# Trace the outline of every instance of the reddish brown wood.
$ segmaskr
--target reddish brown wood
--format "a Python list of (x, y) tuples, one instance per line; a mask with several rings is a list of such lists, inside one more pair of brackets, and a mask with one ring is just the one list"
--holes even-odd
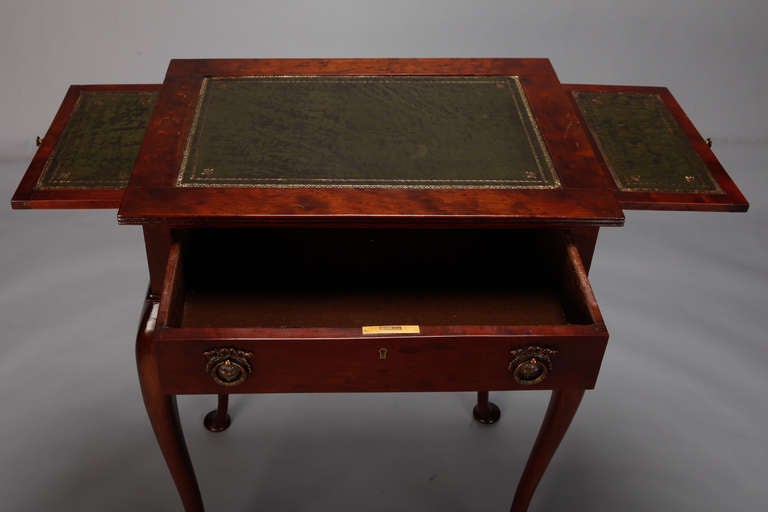
[[(256, 225), (327, 226), (466, 226), (487, 227), (534, 225), (621, 225), (624, 218), (609, 190), (610, 178), (600, 166), (584, 132), (577, 121), (573, 104), (562, 89), (548, 59), (348, 59), (334, 60), (268, 59), (218, 60), (172, 60), (118, 217), (119, 222), (126, 224), (165, 222), (177, 225), (208, 223), (248, 223)], [(519, 75), (520, 79), (563, 186), (562, 190), (489, 190), (485, 189), (429, 190), (320, 188), (177, 188), (176, 181), (202, 82), (208, 76), (299, 75), (366, 75)]]
[(589, 273), (597, 241), (599, 228), (574, 228), (569, 231), (571, 238), (578, 249), (583, 266), (587, 274)]
[(117, 85), (74, 85), (70, 86), (61, 105), (19, 185), (12, 199), (12, 208), (17, 209), (81, 209), (118, 208), (123, 195), (124, 189), (87, 189), (35, 190), (35, 186), (53, 149), (62, 134), (80, 96), (83, 92), (130, 91), (146, 91), (153, 92), (160, 89), (160, 84), (121, 84)]
[(158, 327), (164, 327), (168, 325), (178, 325), (181, 317), (183, 305), (184, 289), (182, 249), (180, 243), (172, 243), (169, 250), (166, 270), (164, 276), (163, 286), (157, 318)]
[(566, 292), (564, 300), (583, 316), (589, 316), (592, 322), (598, 325), (603, 325), (603, 319), (597, 302), (587, 276), (587, 270), (581, 260), (580, 254), (579, 250), (575, 244), (569, 243), (564, 248), (567, 254), (563, 259), (565, 266), (560, 278)]
[(211, 432), (216, 433), (222, 432), (230, 426), (231, 422), (231, 418), (228, 412), (229, 394), (225, 393), (220, 393), (218, 396), (218, 401), (217, 408), (207, 414), (204, 419), (204, 427)]
[[(693, 147), (705, 163), (713, 177), (724, 193), (718, 194), (664, 192), (622, 191), (617, 189), (615, 183), (611, 182), (617, 199), (624, 209), (655, 210), (709, 211), (743, 212), (748, 210), (748, 202), (725, 170), (711, 149), (667, 88), (661, 87), (581, 84), (562, 84), (563, 88), (568, 91), (641, 93), (659, 95), (690, 141)], [(598, 150), (597, 157), (600, 166), (607, 170), (607, 165)], [(587, 125), (577, 108), (580, 124)], [(591, 143), (597, 147), (593, 137), (587, 133)]]
[(568, 428), (576, 412), (584, 394), (584, 390), (576, 388), (553, 390), (547, 411), (531, 453), (522, 476), (519, 482), (510, 512), (526, 512), (536, 488)]
[(476, 231), (470, 230), (205, 230), (188, 230), (187, 259), (189, 293), (185, 297), (183, 322), (173, 327), (342, 327), (387, 324), (455, 325), (550, 325), (592, 322), (581, 285), (574, 283), (575, 266), (566, 260), (579, 258), (567, 255), (564, 241), (553, 231), (531, 230)]
[[(226, 390), (233, 393), (280, 392), (409, 391), (532, 389), (550, 389), (569, 386), (593, 388), (608, 337), (576, 245), (545, 237), (542, 248), (555, 258), (546, 272), (561, 272), (563, 302), (569, 323), (513, 325), (420, 325), (420, 335), (396, 335), (362, 336), (360, 326), (339, 327), (258, 325), (259, 310), (244, 308), (252, 326), (180, 327), (179, 315), (185, 299), (182, 272), (182, 243), (172, 244), (158, 322), (165, 327), (156, 334), (158, 358), (164, 392), (170, 393), (222, 393), (222, 388), (206, 373), (204, 352), (217, 348), (232, 347), (253, 352), (255, 374), (243, 384)], [(553, 370), (545, 381), (532, 387), (515, 383), (507, 368), (510, 349), (541, 345), (558, 350)], [(211, 318), (225, 317), (232, 305), (227, 301), (221, 313), (211, 304)], [(463, 302), (467, 311), (472, 309), (472, 294)], [(381, 348), (387, 349), (388, 357), (383, 361), (378, 355)], [(243, 252), (253, 261), (254, 252), (238, 248)], [(241, 234), (260, 242), (261, 238), (255, 234)], [(221, 277), (213, 274), (206, 276), (218, 283)], [(314, 317), (312, 310), (301, 314), (297, 308), (297, 314)], [(219, 268), (214, 258), (210, 268)], [(273, 268), (278, 275), (288, 271)], [(234, 272), (239, 268), (229, 260)], [(194, 319), (184, 321), (195, 326)], [(195, 265), (188, 263), (190, 273)], [(441, 251), (450, 254), (446, 246)]]
[(124, 197), (118, 219), (120, 224), (143, 224), (164, 223), (176, 226), (244, 225), (277, 227), (412, 228), (446, 228), (467, 227), (480, 228), (569, 227), (584, 224), (606, 226), (621, 226), (625, 219), (616, 204), (612, 192), (600, 189), (545, 190), (415, 190), (393, 189), (378, 190), (362, 189), (199, 188), (178, 190), (136, 188)]
[(154, 338), (156, 326), (158, 304), (150, 300), (149, 296), (145, 302), (137, 336), (136, 351), (138, 374), (145, 406), (159, 445), (177, 488), (186, 512), (203, 512), (204, 508), (201, 496), (184, 438), (179, 418), (175, 395), (164, 393), (160, 385), (160, 376), (157, 364)]
[[(488, 400), (489, 390), (553, 389), (549, 408), (516, 493), (512, 512), (526, 511), (536, 487), (575, 414), (585, 389), (594, 387), (609, 336), (587, 278), (599, 227), (624, 223), (620, 205), (636, 208), (744, 211), (748, 205), (669, 92), (661, 88), (560, 85), (548, 59), (265, 59), (257, 60), (172, 60), (127, 192), (106, 190), (33, 190), (42, 169), (83, 90), (158, 90), (158, 85), (72, 86), (12, 200), (13, 208), (116, 208), (123, 199), (118, 219), (122, 223), (143, 224), (150, 275), (150, 287), (136, 343), (138, 372), (146, 409), (162, 451), (187, 512), (202, 512), (203, 505), (180, 425), (175, 394), (218, 394), (218, 408), (207, 416), (206, 427), (221, 430), (227, 426), (229, 393), (400, 391), (479, 391), (475, 417), (490, 423), (498, 418), (498, 409)], [(203, 77), (208, 76), (280, 75), (518, 75), (563, 185), (561, 190), (427, 190), (174, 188)], [(200, 226), (222, 230), (234, 226), (281, 228), (398, 228), (403, 236), (413, 228), (507, 228), (568, 229), (567, 243), (538, 247), (540, 256), (557, 256), (548, 268), (559, 275), (565, 319), (537, 323), (457, 325), (438, 323), (420, 326), (420, 334), (363, 336), (359, 326), (329, 326), (306, 324), (290, 327), (243, 322), (246, 315), (235, 311), (242, 326), (189, 327), (195, 322), (184, 322), (188, 280), (185, 270), (185, 239)], [(618, 192), (598, 154), (568, 90), (654, 90), (661, 94), (726, 194), (722, 195)], [(252, 352), (254, 373), (240, 386), (226, 387), (215, 383), (206, 370), (205, 351), (234, 347)], [(542, 383), (526, 387), (516, 383), (509, 370), (510, 351), (534, 345), (556, 349), (551, 372)], [(206, 256), (229, 250), (229, 246), (213, 244)], [(325, 248), (338, 246), (341, 236), (326, 239)], [(226, 306), (214, 304), (206, 323)], [(383, 255), (381, 259), (397, 265), (398, 259)], [(472, 309), (472, 296), (468, 296), (467, 308)], [(275, 245), (255, 249), (272, 251)]]
[(171, 242), (171, 231), (167, 226), (161, 225), (144, 225), (143, 232), (147, 257), (150, 280), (150, 294), (155, 300), (159, 300), (163, 287), (166, 266), (167, 266)]
[[(595, 326), (574, 326), (568, 335), (553, 335), (543, 328), (529, 328), (529, 334), (498, 336), (390, 336), (343, 338), (296, 338), (285, 336), (268, 339), (251, 336), (224, 329), (218, 337), (209, 329), (163, 329), (157, 336), (157, 354), (163, 391), (174, 394), (217, 394), (225, 391), (205, 372), (206, 360), (203, 353), (216, 348), (232, 347), (253, 352), (254, 375), (241, 385), (225, 389), (232, 393), (302, 392), (472, 391), (483, 390), (549, 389), (560, 387), (594, 388), (608, 334)], [(546, 380), (534, 386), (522, 386), (516, 383), (507, 369), (512, 349), (528, 347), (532, 345), (550, 347), (558, 351), (552, 372)], [(386, 361), (379, 358), (380, 348), (388, 349)]]
[[(204, 327), (202, 328), (168, 328), (158, 331), (157, 336), (164, 341), (177, 342), (186, 339), (240, 340), (245, 339), (271, 340), (356, 339), (361, 337), (360, 327), (316, 327), (283, 328), (277, 327)], [(487, 339), (504, 336), (527, 336), (533, 341), (550, 337), (587, 336), (603, 331), (604, 325), (510, 325), (506, 326), (484, 325), (421, 325), (418, 339), (439, 339), (458, 336)], [(398, 335), (382, 335), (380, 336), (369, 336), (362, 339), (390, 339)]]

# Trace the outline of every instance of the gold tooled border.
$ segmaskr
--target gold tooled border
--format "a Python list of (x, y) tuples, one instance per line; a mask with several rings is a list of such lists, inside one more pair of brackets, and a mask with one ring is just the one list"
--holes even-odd
[(102, 189), (119, 190), (125, 188), (130, 180), (130, 168), (128, 177), (123, 179), (118, 178), (112, 179), (85, 179), (73, 180), (52, 178), (49, 182), (45, 182), (52, 169), (53, 163), (60, 152), (70, 128), (70, 123), (78, 111), (84, 98), (112, 94), (116, 95), (131, 94), (140, 94), (153, 95), (157, 99), (157, 93), (148, 91), (81, 91), (76, 100), (65, 125), (45, 163), (43, 169), (34, 186), (34, 190), (71, 190), (104, 188)]
[(690, 141), (667, 107), (661, 95), (654, 93), (631, 92), (585, 91), (573, 90), (571, 93), (586, 122), (587, 127), (618, 189), (622, 192), (663, 192), (689, 194), (707, 194), (716, 195), (724, 193), (708, 167), (694, 147), (691, 149), (697, 161), (694, 165), (700, 165), (714, 186), (706, 189), (680, 188), (666, 188), (647, 186), (631, 187), (619, 174), (616, 170), (616, 165), (609, 157), (601, 137), (591, 124), (586, 108), (582, 106), (581, 100), (600, 95), (616, 95), (652, 97), (658, 101), (662, 111), (667, 113), (667, 116), (662, 115), (662, 121), (666, 124), (673, 123), (671, 132), (685, 144), (690, 146)]
[[(180, 188), (229, 188), (233, 187), (256, 188), (372, 188), (441, 189), (463, 188), (482, 189), (515, 189), (524, 190), (561, 188), (561, 184), (518, 76), (506, 75), (481, 77), (475, 76), (451, 77), (414, 75), (391, 77), (372, 75), (340, 76), (312, 75), (256, 75), (232, 77), (204, 77), (199, 92), (193, 118), (177, 176), (176, 186)], [(458, 179), (455, 184), (435, 184), (430, 182), (447, 182), (441, 179), (343, 178), (313, 178), (304, 180), (311, 183), (288, 183), (284, 181), (296, 181), (300, 178), (225, 178), (209, 178), (186, 175), (196, 137), (203, 124), (201, 116), (206, 104), (209, 81), (241, 81), (250, 79), (295, 83), (321, 80), (327, 83), (350, 81), (358, 83), (395, 83), (404, 81), (425, 79), (435, 83), (498, 83), (501, 79), (508, 84), (513, 102), (537, 167), (540, 185), (532, 185), (527, 180)], [(216, 184), (196, 182), (219, 180)], [(251, 183), (231, 183), (239, 180)], [(344, 181), (356, 182), (348, 184), (340, 183)], [(322, 184), (318, 182), (333, 182), (333, 184)], [(388, 183), (370, 183), (375, 181), (380, 181)], [(270, 180), (277, 183), (262, 183)]]

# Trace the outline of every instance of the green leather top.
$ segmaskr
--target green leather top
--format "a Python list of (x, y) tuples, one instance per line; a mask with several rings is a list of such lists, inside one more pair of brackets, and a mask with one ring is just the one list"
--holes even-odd
[(156, 92), (133, 91), (127, 92), (98, 91), (83, 91), (36, 184), (35, 189), (120, 189), (126, 186), (139, 151), (157, 96)]
[(417, 188), (558, 188), (559, 182), (516, 77), (272, 77), (210, 78), (205, 80), (178, 179), (179, 187), (270, 187), (337, 187), (341, 186)]
[(695, 150), (659, 95), (650, 93), (598, 92), (574, 91), (575, 99), (619, 189), (625, 191), (642, 191), (720, 193), (720, 189), (703, 160)]

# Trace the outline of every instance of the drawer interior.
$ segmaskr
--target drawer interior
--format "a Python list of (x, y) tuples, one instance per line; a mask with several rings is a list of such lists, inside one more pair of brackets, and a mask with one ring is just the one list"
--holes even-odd
[(577, 251), (563, 232), (548, 230), (374, 230), (188, 229), (177, 233), (178, 261), (170, 263), (166, 284), (174, 289), (164, 295), (168, 327), (358, 328), (371, 325), (480, 326), (592, 324), (600, 313), (590, 306), (591, 292)]

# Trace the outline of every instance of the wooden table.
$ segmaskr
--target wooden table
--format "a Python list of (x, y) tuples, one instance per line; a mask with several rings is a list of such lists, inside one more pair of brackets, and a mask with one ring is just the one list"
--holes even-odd
[(203, 503), (181, 431), (175, 397), (179, 394), (218, 394), (218, 407), (205, 418), (205, 428), (218, 432), (229, 427), (228, 396), (232, 393), (408, 391), (478, 391), (474, 419), (489, 425), (500, 419), (500, 409), (488, 400), (490, 390), (552, 389), (551, 401), (514, 498), (511, 510), (523, 512), (587, 390), (594, 388), (608, 336), (587, 276), (600, 227), (623, 225), (623, 209), (746, 211), (748, 204), (676, 102), (665, 88), (560, 84), (547, 59), (420, 59), (248, 60), (172, 60), (162, 85), (72, 86), (14, 196), (14, 208), (119, 208), (118, 222), (143, 226), (151, 280), (136, 342), (139, 377), (149, 418), (186, 510), (203, 511)]

